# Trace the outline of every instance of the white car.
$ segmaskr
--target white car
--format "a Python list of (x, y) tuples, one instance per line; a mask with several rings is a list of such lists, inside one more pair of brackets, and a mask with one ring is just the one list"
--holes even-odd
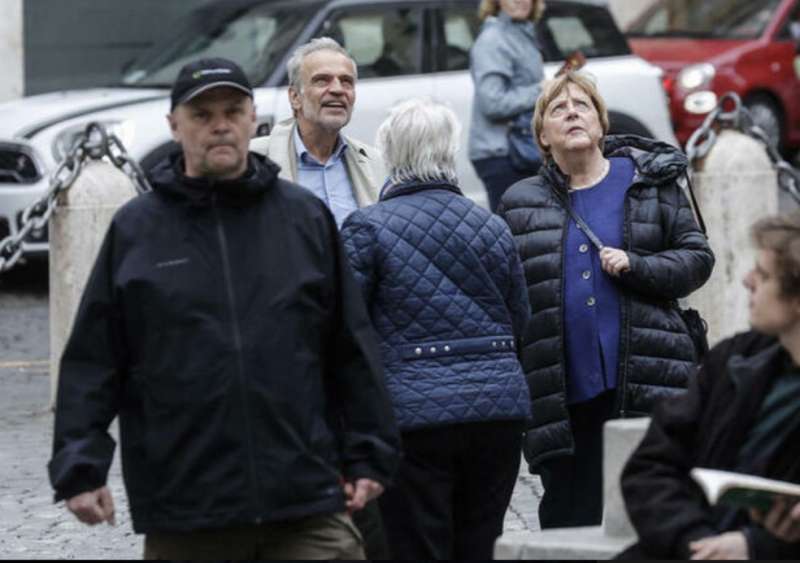
[[(265, 134), (274, 123), (291, 115), (286, 89), (287, 80), (285, 64), (293, 48), (317, 36), (332, 36), (345, 46), (357, 61), (359, 76), (354, 114), (346, 133), (369, 143), (391, 104), (408, 97), (426, 95), (449, 102), (464, 125), (458, 172), (464, 193), (485, 205), (485, 191), (465, 155), (473, 90), (468, 70), (469, 50), (479, 30), (476, 0), (221, 0), (203, 6), (188, 17), (184, 29), (128, 67), (118, 87), (70, 91), (28, 97), (0, 105), (0, 239), (17, 232), (21, 210), (48, 191), (48, 175), (88, 123), (100, 122), (120, 138), (130, 154), (147, 169), (174, 149), (165, 118), (169, 108), (169, 88), (181, 65), (204, 56), (223, 56), (239, 62), (255, 87), (260, 134)], [(635, 133), (677, 144), (670, 124), (666, 97), (661, 84), (661, 70), (631, 54), (628, 45), (605, 6), (590, 2), (548, 0), (547, 9), (539, 27), (548, 77), (555, 73), (569, 53), (580, 50), (588, 60), (585, 70), (594, 76), (610, 111), (612, 133)], [(26, 256), (47, 253), (47, 231), (32, 232), (22, 247)]]

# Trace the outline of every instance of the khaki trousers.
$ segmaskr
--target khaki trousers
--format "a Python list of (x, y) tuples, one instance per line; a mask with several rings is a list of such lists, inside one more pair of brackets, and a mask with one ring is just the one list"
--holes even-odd
[(195, 559), (202, 560), (282, 559), (335, 559), (364, 560), (363, 539), (347, 513), (337, 514), (319, 515), (286, 522), (271, 523), (214, 530), (204, 530), (188, 532), (156, 532), (145, 536), (144, 560), (156, 560), (160, 559), (179, 560)]

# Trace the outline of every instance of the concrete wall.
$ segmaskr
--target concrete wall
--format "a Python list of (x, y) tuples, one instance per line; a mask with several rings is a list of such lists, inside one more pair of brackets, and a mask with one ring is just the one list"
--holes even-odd
[[(123, 65), (153, 45), (156, 41), (170, 36), (180, 25), (180, 19), (204, 0), (24, 0), (25, 66), (25, 95), (62, 89), (98, 86), (116, 82), (120, 76)], [(22, 4), (23, 0), (0, 0), (4, 2)]]
[(23, 0), (0, 0), (0, 77), (0, 102), (22, 96), (23, 90), (24, 70), (23, 45), (23, 29), (22, 16), (23, 10), (22, 6)]

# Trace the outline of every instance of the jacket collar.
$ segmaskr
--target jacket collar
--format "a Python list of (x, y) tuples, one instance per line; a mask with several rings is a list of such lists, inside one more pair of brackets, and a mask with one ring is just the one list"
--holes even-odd
[[(636, 172), (632, 183), (643, 182), (656, 185), (673, 182), (686, 172), (688, 165), (688, 160), (684, 153), (670, 144), (633, 135), (610, 135), (605, 138), (603, 155), (607, 158), (627, 156), (633, 160)], [(547, 163), (541, 169), (540, 174), (559, 190), (566, 194), (570, 179), (568, 175), (564, 174), (552, 159), (548, 159)]]
[(713, 449), (718, 452), (713, 457), (726, 460), (727, 463), (735, 463), (735, 457), (743, 440), (754, 423), (762, 402), (774, 380), (784, 368), (788, 354), (778, 341), (750, 355), (735, 354), (730, 357), (725, 365), (726, 374), (733, 386), (732, 404), (729, 411), (737, 414), (730, 419), (729, 426), (718, 425), (709, 441)]
[[(352, 185), (354, 195), (360, 208), (372, 204), (378, 199), (378, 188), (385, 179), (376, 173), (375, 169), (382, 166), (374, 161), (376, 157), (370, 155), (365, 145), (340, 133), (341, 141), (349, 147), (343, 153), (348, 175)], [(280, 177), (296, 183), (298, 175), (297, 148), (294, 140), (295, 135), (296, 121), (293, 117), (277, 123), (267, 139), (258, 141), (266, 144), (266, 151), (270, 159), (280, 167)]]
[(755, 387), (767, 386), (775, 376), (779, 374), (786, 364), (788, 353), (777, 340), (775, 343), (751, 356), (745, 356), (741, 354), (736, 354), (730, 357), (727, 364), (727, 371), (738, 393), (749, 393)]
[(413, 179), (404, 182), (393, 184), (387, 183), (381, 191), (380, 197), (380, 201), (385, 201), (397, 197), (430, 190), (445, 190), (463, 196), (463, 192), (458, 187), (448, 180), (441, 179), (439, 180), (431, 180)]
[(151, 181), (154, 191), (191, 206), (202, 207), (217, 203), (224, 206), (246, 206), (262, 197), (273, 185), (278, 175), (279, 167), (262, 156), (249, 152), (247, 170), (241, 177), (233, 180), (217, 180), (210, 178), (191, 178), (184, 175), (184, 160), (182, 154), (174, 155), (160, 163), (151, 173)]

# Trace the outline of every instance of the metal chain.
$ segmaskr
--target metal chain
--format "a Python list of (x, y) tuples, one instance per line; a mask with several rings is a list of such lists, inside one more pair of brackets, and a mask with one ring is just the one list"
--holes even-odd
[(151, 188), (143, 171), (139, 165), (126, 151), (118, 136), (108, 133), (100, 123), (90, 123), (76, 139), (69, 151), (50, 176), (49, 181), (49, 188), (46, 194), (37, 201), (25, 208), (21, 215), (21, 223), (17, 233), (0, 240), (0, 274), (10, 269), (21, 259), (23, 252), (23, 241), (32, 231), (45, 228), (50, 218), (56, 210), (58, 196), (70, 189), (80, 174), (87, 159), (98, 160), (105, 158), (129, 177), (138, 193), (149, 192)]
[[(777, 140), (769, 138), (763, 130), (755, 124), (749, 111), (743, 104), (740, 97), (735, 92), (728, 92), (721, 97), (716, 107), (709, 113), (700, 127), (692, 133), (686, 145), (686, 152), (690, 165), (694, 167), (695, 161), (706, 157), (717, 138), (717, 128), (727, 128), (737, 130), (759, 141), (763, 144), (770, 159), (776, 170), (779, 188), (787, 192), (800, 205), (800, 172), (782, 158), (777, 147)], [(724, 108), (728, 102), (733, 103), (733, 108), (727, 112)]]

